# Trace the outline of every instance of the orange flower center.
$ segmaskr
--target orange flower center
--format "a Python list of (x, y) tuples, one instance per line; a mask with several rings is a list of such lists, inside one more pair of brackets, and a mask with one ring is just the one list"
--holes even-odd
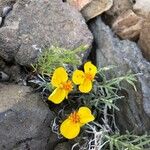
[(70, 114), (69, 118), (72, 122), (73, 123), (79, 123), (80, 122), (80, 118), (78, 114), (76, 113), (78, 112), (74, 112)]
[(93, 77), (91, 73), (85, 73), (85, 78), (91, 81), (93, 80)]
[(69, 79), (67, 82), (61, 84), (61, 87), (67, 91), (71, 91), (73, 87), (72, 83)]

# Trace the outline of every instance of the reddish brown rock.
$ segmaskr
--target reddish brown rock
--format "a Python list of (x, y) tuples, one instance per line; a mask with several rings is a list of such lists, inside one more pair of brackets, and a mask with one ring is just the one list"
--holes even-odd
[(150, 61), (150, 22), (145, 22), (143, 25), (140, 35), (140, 37), (138, 43), (142, 50), (143, 55), (146, 59)]
[(114, 0), (113, 5), (110, 10), (106, 12), (106, 13), (112, 17), (114, 19), (120, 15), (122, 13), (132, 8), (132, 4), (131, 0)]
[(68, 3), (73, 6), (79, 10), (80, 10), (86, 5), (92, 1), (93, 0), (67, 0)]
[(142, 15), (143, 17), (150, 18), (150, 0), (136, 0), (136, 2), (134, 6), (133, 5), (133, 9), (138, 15)]
[(68, 3), (73, 6), (80, 11), (81, 11), (82, 14), (87, 21), (99, 15), (108, 10), (112, 7), (113, 3), (113, 0), (67, 0)]
[(142, 27), (143, 21), (143, 19), (135, 14), (132, 10), (130, 10), (126, 11), (127, 12), (121, 14), (115, 21), (116, 22), (114, 22), (112, 27), (116, 34), (123, 39), (136, 39), (138, 38)]
[(113, 0), (93, 0), (85, 6), (81, 11), (82, 14), (87, 21), (97, 16), (110, 9), (111, 8), (113, 4)]

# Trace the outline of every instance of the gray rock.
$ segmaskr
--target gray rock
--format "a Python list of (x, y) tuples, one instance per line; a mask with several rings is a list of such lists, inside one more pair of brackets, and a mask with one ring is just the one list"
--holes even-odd
[(53, 117), (53, 115), (46, 104), (42, 101), (39, 95), (35, 93), (32, 93), (30, 88), (24, 86), (0, 84), (0, 102), (1, 100), (0, 107), (0, 149), (3, 150), (25, 150), (29, 149), (36, 150), (47, 150), (51, 148), (48, 146), (48, 142), (50, 138), (53, 138), (53, 134), (51, 133), (50, 124)]
[(0, 16), (4, 16), (3, 17), (7, 15), (5, 15), (4, 15), (4, 7), (5, 9), (5, 13), (6, 14), (8, 14), (6, 12), (9, 12), (7, 11), (6, 10), (5, 6), (6, 8), (7, 6), (7, 8), (11, 6), (11, 8), (16, 1), (17, 0), (0, 0)]
[(96, 52), (97, 62), (98, 67), (108, 66), (109, 65), (113, 65), (117, 66), (117, 67), (116, 71), (114, 68), (114, 72), (118, 75), (126, 74), (127, 71), (132, 70), (133, 73), (141, 73), (141, 75), (137, 76), (137, 93), (129, 84), (123, 83), (124, 90), (125, 91), (121, 93), (125, 96), (125, 99), (118, 102), (118, 105), (120, 109), (116, 116), (117, 118), (117, 122), (122, 130), (123, 131), (128, 130), (133, 131), (139, 133), (150, 130), (150, 63), (145, 60), (142, 55), (140, 50), (137, 46), (136, 43), (126, 40), (122, 40), (122, 41), (117, 38), (115, 38), (112, 32), (108, 26), (107, 26), (102, 22), (100, 16), (91, 23), (91, 30), (92, 30), (95, 37), (96, 46), (97, 46)]
[(5, 73), (9, 76), (8, 80), (9, 78), (9, 82), (13, 82), (18, 83), (22, 81), (24, 79), (25, 81), (25, 76), (26, 76), (24, 71), (20, 69), (22, 68), (18, 65), (10, 65), (12, 66), (8, 65), (5, 65), (4, 69), (2, 69), (4, 73)]
[[(13, 11), (6, 17), (5, 21), (5, 25), (0, 30), (0, 42), (2, 42), (2, 47), (0, 44), (0, 55), (8, 61), (12, 60), (14, 57), (18, 64), (25, 65), (29, 65), (35, 62), (40, 52), (35, 47), (43, 50), (43, 49), (52, 45), (56, 46), (55, 45), (66, 48), (71, 49), (79, 47), (81, 45), (85, 45), (90, 48), (92, 41), (93, 37), (86, 24), (83, 18), (79, 12), (68, 4), (64, 3), (60, 0), (43, 1), (43, 0), (39, 1), (35, 0), (28, 0), (20, 1), (18, 0), (13, 7)], [(7, 42), (5, 36), (7, 34)]]
[(11, 63), (13, 64), (7, 63), (3, 60), (5, 59), (0, 58), (0, 82), (7, 82), (5, 81), (19, 83), (19, 81), (22, 85), (23, 82), (21, 81), (25, 80), (26, 75), (25, 72), (20, 65), (16, 64)]
[(54, 150), (71, 150), (71, 146), (72, 147), (70, 143), (68, 142), (64, 142), (62, 143), (58, 143)]
[(9, 80), (9, 76), (5, 73), (6, 72), (0, 71), (0, 82), (4, 82)]
[(2, 13), (2, 17), (6, 17), (11, 10), (12, 10), (12, 6), (5, 6), (3, 9)]
[(18, 50), (20, 45), (19, 46), (17, 31), (16, 29), (7, 27), (2, 27), (4, 28), (0, 28), (0, 44), (1, 42), (0, 46), (1, 44), (0, 49), (0, 56), (4, 59), (8, 61), (9, 61), (13, 60), (14, 56), (14, 54), (15, 56)]
[(0, 56), (0, 70), (1, 72), (4, 67), (5, 69), (6, 64), (2, 58)]
[(2, 17), (0, 17), (0, 27), (2, 24)]

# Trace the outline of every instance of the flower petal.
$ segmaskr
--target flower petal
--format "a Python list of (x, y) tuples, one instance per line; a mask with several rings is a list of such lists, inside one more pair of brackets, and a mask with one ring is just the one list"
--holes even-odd
[(72, 77), (72, 82), (73, 80), (74, 84), (78, 85), (83, 83), (85, 76), (84, 72), (80, 70), (75, 70)]
[(78, 111), (78, 114), (80, 118), (80, 122), (82, 126), (83, 125), (94, 120), (95, 119), (93, 115), (91, 114), (91, 110), (87, 107), (80, 107)]
[(83, 83), (79, 85), (79, 90), (83, 93), (87, 93), (91, 91), (92, 87), (92, 81), (85, 79)]
[(84, 65), (84, 72), (86, 73), (90, 73), (94, 79), (96, 72), (97, 74), (97, 67), (90, 62), (86, 62)]
[(52, 77), (51, 84), (56, 87), (60, 87), (59, 86), (62, 82), (66, 82), (68, 79), (68, 75), (66, 71), (63, 67), (58, 67), (60, 68), (57, 68), (54, 72)]
[(60, 128), (60, 132), (64, 137), (68, 139), (72, 139), (76, 137), (76, 135), (77, 137), (80, 131), (80, 124), (78, 123), (73, 123), (70, 119), (66, 119), (61, 125)]
[(64, 89), (58, 88), (56, 88), (48, 98), (48, 100), (52, 101), (53, 103), (58, 104), (62, 102), (65, 98), (67, 96), (68, 92), (67, 93)]

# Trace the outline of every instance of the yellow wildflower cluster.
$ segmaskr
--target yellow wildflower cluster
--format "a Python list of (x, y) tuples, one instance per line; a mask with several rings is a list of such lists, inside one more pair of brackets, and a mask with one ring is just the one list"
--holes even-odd
[[(73, 90), (73, 83), (79, 87), (79, 91), (83, 93), (87, 93), (91, 91), (92, 87), (92, 83), (97, 72), (97, 68), (90, 62), (86, 62), (84, 65), (84, 71), (80, 70), (75, 70), (73, 73), (72, 77), (72, 81), (68, 79), (68, 75), (65, 69), (62, 67), (57, 68), (54, 72), (51, 80), (51, 84), (56, 88), (48, 98), (48, 100), (52, 101), (53, 103), (58, 104), (62, 102), (63, 100), (68, 98), (68, 94)], [(78, 135), (80, 131), (80, 127), (81, 127), (85, 124), (94, 120), (94, 116), (91, 114), (91, 110), (87, 107), (80, 107), (78, 111), (76, 113), (76, 111), (70, 114), (70, 116), (63, 122), (62, 123), (60, 127), (60, 133), (65, 137), (68, 139), (70, 139), (74, 138)]]

